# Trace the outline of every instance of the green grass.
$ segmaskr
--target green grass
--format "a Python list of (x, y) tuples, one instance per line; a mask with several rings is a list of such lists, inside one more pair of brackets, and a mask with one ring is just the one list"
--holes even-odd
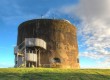
[(110, 70), (108, 69), (82, 69), (78, 70), (70, 69), (63, 69), (47, 68), (6, 68), (2, 69), (1, 67), (0, 72), (0, 80), (110, 80)]

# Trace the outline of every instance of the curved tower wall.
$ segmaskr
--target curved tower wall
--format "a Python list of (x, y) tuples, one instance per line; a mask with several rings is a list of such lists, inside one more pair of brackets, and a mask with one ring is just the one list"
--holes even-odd
[[(79, 63), (78, 52), (78, 48), (76, 32), (76, 27), (66, 20), (47, 19), (37, 19), (33, 20), (27, 21), (21, 24), (18, 29), (18, 36), (17, 45), (20, 45), (24, 40), (25, 42), (25, 38), (38, 38), (44, 40), (46, 43), (46, 47), (48, 48), (44, 49), (41, 49), (40, 56), (40, 63), (43, 64), (47, 64), (54, 65), (55, 68), (56, 66), (57, 65), (62, 68), (79, 68)], [(18, 47), (21, 48), (22, 48), (23, 45), (22, 45), (20, 46)]]

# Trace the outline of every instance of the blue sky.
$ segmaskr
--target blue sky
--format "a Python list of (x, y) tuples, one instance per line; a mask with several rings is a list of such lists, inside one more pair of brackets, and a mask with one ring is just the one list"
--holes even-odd
[(109, 68), (110, 66), (110, 39), (109, 34), (110, 36), (110, 30), (109, 25), (110, 27), (109, 20), (110, 20), (109, 11), (110, 6), (109, 5), (110, 1), (108, 0), (84, 0), (9, 0), (1, 0), (0, 5), (0, 49), (0, 57), (1, 55), (0, 62), (0, 67), (13, 67), (14, 65), (14, 54), (13, 50), (15, 45), (16, 45), (17, 39), (17, 29), (19, 24), (27, 20), (41, 18), (41, 14), (43, 18), (52, 18), (65, 19), (63, 18), (70, 20), (70, 22), (76, 26), (78, 30), (77, 32), (78, 40), (79, 52), (80, 62), (81, 68)]

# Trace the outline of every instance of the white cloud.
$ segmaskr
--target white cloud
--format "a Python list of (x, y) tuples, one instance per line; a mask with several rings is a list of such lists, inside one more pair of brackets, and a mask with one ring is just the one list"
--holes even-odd
[(99, 60), (97, 59), (103, 58), (103, 55), (102, 54), (98, 54), (95, 52), (82, 52), (84, 53), (80, 53), (80, 56), (88, 57), (94, 59)]
[[(79, 17), (82, 21), (82, 23), (79, 28), (78, 35), (80, 37), (84, 37), (82, 38), (83, 46), (87, 46), (86, 51), (83, 51), (81, 54), (81, 56), (84, 56), (96, 59), (97, 57), (98, 59), (102, 58), (107, 59), (105, 58), (109, 57), (108, 60), (109, 63), (110, 61), (110, 0), (80, 0), (79, 4), (75, 5), (66, 6), (61, 8), (61, 11), (67, 13), (65, 14), (75, 15)], [(105, 59), (106, 63), (107, 61)], [(109, 65), (110, 67), (110, 64)]]

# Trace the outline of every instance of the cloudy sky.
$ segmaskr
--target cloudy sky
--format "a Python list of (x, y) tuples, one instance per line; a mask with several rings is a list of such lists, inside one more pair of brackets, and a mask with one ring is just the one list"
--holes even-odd
[(44, 18), (49, 18), (66, 19), (68, 20), (77, 27), (78, 31), (77, 32), (78, 41), (79, 51), (80, 62), (81, 68), (110, 68), (110, 21), (110, 0), (1, 0), (0, 5), (0, 37), (0, 67), (13, 67), (14, 65), (14, 54), (13, 49), (16, 44), (17, 36), (17, 29), (19, 24), (27, 20), (41, 18), (41, 16)]

